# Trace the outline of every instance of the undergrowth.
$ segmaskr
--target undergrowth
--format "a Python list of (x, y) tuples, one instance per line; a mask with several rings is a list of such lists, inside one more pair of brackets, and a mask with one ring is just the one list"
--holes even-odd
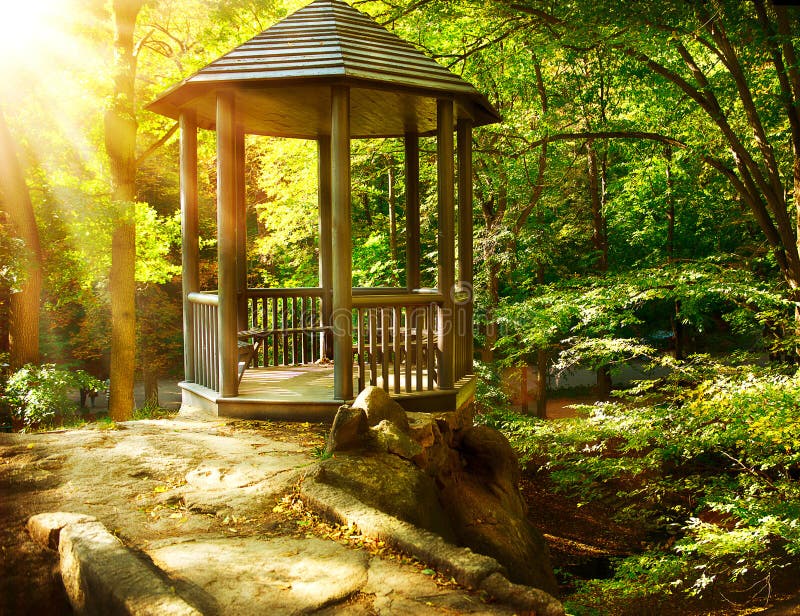
[(526, 466), (548, 474), (558, 490), (582, 500), (603, 502), (620, 522), (639, 525), (648, 531), (650, 540), (643, 552), (617, 560), (612, 579), (584, 581), (566, 605), (572, 614), (645, 613), (666, 605), (676, 614), (675, 602), (726, 604), (730, 608), (766, 602), (774, 591), (775, 581), (790, 577), (800, 555), (800, 374), (786, 374), (771, 366), (717, 364), (707, 357), (694, 357), (663, 380), (641, 383), (614, 401), (580, 408), (586, 417), (546, 422), (499, 407), (489, 384), (480, 421), (504, 431)]

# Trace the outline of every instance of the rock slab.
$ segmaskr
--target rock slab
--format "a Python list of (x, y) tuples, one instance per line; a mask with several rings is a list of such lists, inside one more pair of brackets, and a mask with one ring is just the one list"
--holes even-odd
[(213, 604), (206, 607), (209, 612), (220, 616), (246, 614), (287, 614), (312, 613), (327, 605), (336, 603), (356, 593), (367, 583), (369, 562), (366, 553), (348, 549), (334, 542), (311, 537), (301, 539), (286, 537), (270, 539), (225, 537), (194, 540), (156, 547), (147, 552), (162, 570), (200, 590)]
[(180, 598), (153, 569), (129, 550), (100, 523), (95, 521), (68, 524), (61, 529), (59, 540), (60, 566), (63, 582), (75, 614), (96, 616), (201, 616), (200, 612)]

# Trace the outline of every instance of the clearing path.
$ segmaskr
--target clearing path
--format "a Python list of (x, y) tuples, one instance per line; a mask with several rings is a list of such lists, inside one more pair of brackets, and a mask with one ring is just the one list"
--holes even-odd
[(498, 604), (486, 604), (480, 595), (465, 590), (420, 565), (349, 529), (331, 526), (305, 511), (292, 494), (295, 485), (315, 462), (314, 453), (323, 446), (326, 427), (315, 424), (291, 424), (180, 417), (172, 419), (128, 422), (111, 429), (88, 428), (36, 434), (0, 434), (0, 614), (71, 614), (58, 571), (58, 553), (40, 547), (29, 538), (24, 526), (29, 516), (53, 510), (92, 515), (129, 547), (149, 558), (168, 574), (180, 593), (205, 614), (269, 613), (370, 614), (448, 614), (459, 613), (510, 614), (515, 611)]

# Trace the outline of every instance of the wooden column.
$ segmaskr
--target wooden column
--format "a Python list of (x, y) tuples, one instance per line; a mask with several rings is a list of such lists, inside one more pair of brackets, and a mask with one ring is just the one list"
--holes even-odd
[(192, 304), (188, 301), (188, 294), (199, 291), (199, 228), (197, 166), (197, 134), (196, 113), (192, 110), (183, 110), (180, 116), (180, 194), (181, 216), (182, 254), (183, 329), (184, 337), (184, 377), (187, 382), (195, 382), (195, 334)]
[(406, 285), (408, 290), (418, 289), (421, 285), (420, 266), (420, 209), (419, 186), (419, 135), (411, 133), (405, 135), (405, 176), (406, 198)]
[(218, 325), (220, 394), (225, 397), (237, 395), (238, 384), (237, 373), (237, 283), (236, 216), (237, 194), (237, 131), (235, 119), (235, 97), (232, 91), (224, 91), (217, 94), (217, 198), (218, 252), (218, 292), (219, 296)]
[[(323, 325), (331, 326), (332, 304), (333, 270), (332, 255), (332, 227), (331, 180), (331, 136), (321, 136), (318, 140), (318, 196), (319, 218), (319, 285), (322, 290), (321, 312)], [(333, 354), (333, 339), (330, 332), (323, 332), (321, 336), (321, 346), (323, 350), (323, 357), (331, 358)]]
[(452, 389), (454, 382), (454, 303), (453, 299), (455, 267), (454, 226), (454, 168), (453, 101), (448, 99), (438, 99), (437, 104), (437, 173), (438, 195), (438, 288), (444, 299), (439, 318), (439, 329), (438, 342), (440, 354), (440, 364), (438, 374), (439, 389)]
[(459, 266), (458, 285), (460, 293), (458, 308), (458, 328), (456, 334), (460, 350), (458, 361), (457, 378), (472, 373), (473, 347), (473, 271), (473, 219), (472, 215), (473, 197), (473, 176), (471, 143), (472, 139), (472, 120), (460, 119), (457, 123), (458, 181), (458, 262)]
[(332, 89), (331, 130), (331, 164), (332, 238), (332, 285), (334, 384), (334, 398), (348, 400), (353, 397), (352, 326), (352, 251), (350, 186), (350, 147), (349, 88), (335, 85)]
[(237, 291), (237, 330), (248, 329), (247, 280), (247, 257), (246, 192), (245, 178), (246, 174), (245, 163), (245, 136), (243, 130), (237, 127), (236, 134), (235, 154), (236, 176), (236, 269)]

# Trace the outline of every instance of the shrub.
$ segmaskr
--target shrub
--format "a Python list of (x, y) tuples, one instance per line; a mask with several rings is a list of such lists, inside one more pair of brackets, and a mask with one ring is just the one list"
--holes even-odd
[(772, 367), (720, 365), (706, 357), (693, 359), (655, 387), (647, 387), (636, 396), (628, 392), (628, 403), (610, 402), (587, 407), (588, 418), (546, 422), (494, 409), (480, 419), (504, 431), (525, 462), (546, 471), (558, 489), (584, 500), (599, 500), (616, 511), (617, 520), (649, 529), (652, 542), (643, 553), (617, 561), (614, 579), (588, 581), (572, 599), (574, 613), (588, 613), (597, 600), (611, 612), (637, 613), (637, 601), (656, 602), (681, 593), (696, 598), (733, 597), (742, 602), (768, 596), (777, 573), (797, 565), (800, 548), (800, 433), (800, 372), (789, 376)]
[(105, 384), (82, 370), (71, 370), (57, 367), (53, 364), (46, 364), (39, 366), (29, 364), (20, 369), (9, 377), (2, 398), (10, 409), (12, 417), (22, 422), (26, 429), (37, 427), (45, 427), (53, 425), (57, 416), (66, 417), (73, 415), (76, 405), (69, 397), (69, 392), (77, 389), (100, 390), (105, 389)]

